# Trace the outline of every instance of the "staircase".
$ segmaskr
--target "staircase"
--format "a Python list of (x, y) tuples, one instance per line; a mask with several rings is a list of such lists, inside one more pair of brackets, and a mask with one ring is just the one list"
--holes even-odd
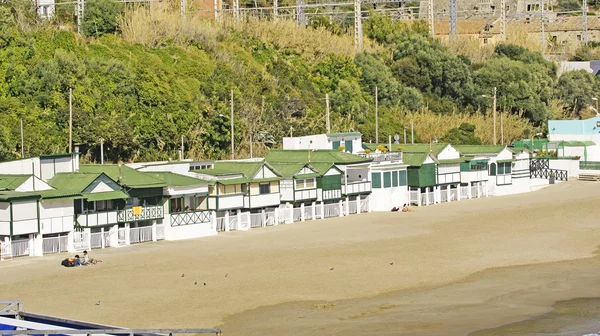
[(541, 178), (548, 179), (553, 174), (556, 181), (568, 181), (568, 170), (554, 169), (549, 168), (549, 159), (538, 159), (532, 158), (530, 161), (530, 178)]

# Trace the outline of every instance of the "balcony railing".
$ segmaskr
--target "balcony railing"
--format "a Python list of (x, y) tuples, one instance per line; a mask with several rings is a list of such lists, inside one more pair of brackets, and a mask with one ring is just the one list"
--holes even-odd
[(81, 226), (87, 227), (107, 225), (110, 224), (117, 224), (118, 212), (117, 210), (112, 210), (108, 211), (91, 212), (83, 214), (77, 214), (76, 217), (77, 223)]
[(342, 194), (341, 189), (322, 190), (322, 199), (325, 200), (340, 199)]
[(402, 152), (392, 152), (390, 153), (379, 153), (359, 154), (360, 156), (373, 159), (373, 162), (395, 161), (402, 161)]
[(317, 189), (307, 189), (305, 190), (296, 190), (294, 194), (294, 197), (295, 201), (309, 200), (313, 199), (317, 199)]
[(164, 210), (162, 206), (139, 206), (118, 211), (117, 221), (120, 223), (129, 222), (133, 222), (146, 220), (161, 219), (164, 217)]
[(347, 195), (369, 193), (371, 192), (371, 182), (369, 181), (366, 181), (362, 182), (348, 182), (348, 183), (344, 185), (343, 183), (342, 187), (342, 195)]
[(252, 195), (244, 195), (244, 208), (258, 208), (276, 206), (280, 205), (280, 197), (281, 199), (280, 193), (275, 193), (266, 194)]

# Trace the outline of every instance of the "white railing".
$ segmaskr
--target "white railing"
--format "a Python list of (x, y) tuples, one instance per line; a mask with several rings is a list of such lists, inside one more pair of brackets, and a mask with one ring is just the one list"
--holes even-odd
[(421, 205), (425, 205), (429, 204), (427, 202), (427, 193), (421, 193), (420, 195), (420, 199)]
[(471, 188), (471, 194), (472, 198), (476, 198), (478, 197), (477, 190), (478, 192), (478, 188), (477, 185), (472, 185)]
[(105, 247), (110, 247), (112, 246), (111, 242), (111, 238), (113, 234), (114, 236), (114, 231), (104, 231), (103, 236)]
[(126, 244), (126, 228), (119, 228), (118, 231), (118, 245), (121, 246), (125, 246)]
[(131, 244), (152, 241), (152, 226), (143, 226), (145, 227), (130, 228), (130, 242)]
[(279, 208), (279, 214), (278, 219), (279, 223), (277, 224), (283, 224), (287, 223), (287, 222), (290, 217), (290, 211), (289, 207), (285, 206), (283, 206)]
[(63, 252), (67, 252), (68, 240), (68, 236), (64, 236), (60, 237), (49, 237), (43, 238), (42, 249), (44, 254), (56, 253)]
[(349, 213), (352, 214), (356, 214), (357, 212), (357, 203), (361, 201), (357, 200), (354, 200), (356, 201), (349, 201)]
[[(448, 202), (448, 190), (440, 190), (441, 194), (441, 202)], [(450, 188), (449, 185), (448, 188)]]
[(90, 238), (90, 248), (93, 249), (98, 248), (102, 248), (102, 244), (103, 234), (102, 232), (97, 232), (99, 233), (91, 233)]
[(369, 212), (369, 199), (367, 198), (360, 200), (361, 213), (365, 213)]
[(294, 193), (294, 197), (296, 201), (309, 200), (313, 199), (317, 199), (317, 189), (307, 189), (305, 190), (296, 190)]
[(30, 247), (28, 238), (23, 240), (15, 240), (11, 241), (11, 256), (14, 257), (27, 256), (31, 253), (29, 251)]
[(485, 192), (483, 184), (478, 184), (478, 189), (480, 193), (480, 195), (482, 198), (485, 197)]
[(313, 218), (313, 216), (312, 218), (314, 210), (313, 206), (305, 206), (304, 210), (304, 214), (305, 220), (312, 220)]
[(238, 230), (238, 218), (237, 214), (235, 214), (229, 216), (229, 229), (230, 231), (234, 230)]
[(165, 238), (165, 224), (157, 224), (156, 227), (156, 239), (159, 240), (164, 240)]
[(301, 221), (302, 213), (302, 209), (300, 208), (293, 208), (293, 220), (294, 222), (298, 222)]
[(85, 232), (81, 231), (75, 231), (77, 232), (73, 232), (73, 248), (76, 250), (88, 250), (90, 249), (89, 242), (89, 234)]
[(468, 187), (466, 186), (461, 186), (460, 189), (460, 198), (461, 200), (468, 199)]
[(371, 182), (369, 181), (365, 181), (363, 182), (348, 182), (348, 184), (342, 184), (342, 194), (346, 195), (350, 194), (367, 193), (371, 192)]
[(457, 193), (458, 189), (454, 188), (453, 190), (451, 187), (450, 192), (450, 201), (456, 201), (457, 199)]
[(419, 203), (419, 191), (417, 190), (410, 190), (409, 193), (409, 204), (416, 205), (420, 204)]
[(275, 211), (269, 211), (265, 213), (265, 215), (266, 223), (264, 223), (268, 226), (272, 226), (276, 224), (275, 221)]
[(0, 241), (0, 259), (5, 258), (9, 258), (12, 256), (11, 251), (11, 244), (5, 244), (4, 241)]
[(322, 217), (322, 209), (321, 205), (316, 205), (314, 211), (315, 209), (315, 218), (317, 219), (321, 219)]
[(222, 232), (226, 230), (226, 228), (225, 217), (217, 217), (216, 220), (216, 229), (218, 232)]
[(428, 200), (430, 205), (433, 204), (435, 204), (435, 192), (429, 192), (428, 195)]
[(263, 220), (262, 213), (252, 213), (251, 215), (250, 213), (251, 224), (251, 228), (262, 227), (263, 225)]
[(248, 219), (247, 213), (242, 213), (238, 223), (238, 229), (242, 230), (249, 229), (250, 222), (249, 224)]
[(338, 203), (334, 203), (332, 204), (325, 204), (324, 206), (325, 218), (332, 217), (336, 217), (340, 215), (339, 209), (340, 211), (339, 205)]

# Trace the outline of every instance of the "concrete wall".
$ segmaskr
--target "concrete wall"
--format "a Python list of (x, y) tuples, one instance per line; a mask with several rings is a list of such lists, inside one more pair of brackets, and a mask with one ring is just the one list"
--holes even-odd
[(568, 176), (571, 177), (577, 177), (579, 174), (579, 161), (577, 160), (549, 160), (549, 167), (552, 169), (556, 169), (567, 170), (568, 172)]
[(332, 149), (330, 144), (325, 134), (317, 134), (319, 135), (314, 135), (299, 137), (283, 137), (283, 150), (310, 149)]
[(371, 207), (372, 211), (390, 211), (394, 206), (401, 207), (408, 202), (408, 186), (399, 186), (397, 187), (372, 189), (372, 192), (370, 196)]

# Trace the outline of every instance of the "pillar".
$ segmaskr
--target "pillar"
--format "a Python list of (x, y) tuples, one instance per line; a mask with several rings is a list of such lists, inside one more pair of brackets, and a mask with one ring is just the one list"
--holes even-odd
[(294, 222), (294, 216), (293, 210), (294, 212), (293, 204), (288, 203), (287, 205), (289, 212), (288, 220), (287, 223), (290, 224)]
[(350, 198), (348, 195), (346, 198), (346, 205), (345, 210), (346, 208), (346, 214), (345, 214), (346, 216), (350, 215)]
[(324, 219), (325, 218), (324, 211), (324, 201), (321, 201), (320, 206), (319, 204), (320, 208), (320, 212), (321, 214), (320, 219)]
[(130, 241), (130, 223), (126, 223), (125, 226), (125, 245), (127, 246), (131, 244)]
[[(118, 225), (114, 225), (109, 229), (110, 235), (109, 234), (110, 242), (110, 246), (115, 247), (119, 246), (118, 245)], [(71, 237), (68, 241), (70, 242), (71, 246), (72, 246), (73, 239), (72, 238), (72, 233), (70, 233)]]
[(489, 193), (487, 183), (487, 181), (483, 181), (483, 185), (485, 197), (489, 197)]
[[(9, 237), (5, 237), (4, 242), (4, 247), (6, 252), (7, 252), (6, 254), (8, 257), (12, 257), (12, 251), (11, 238)], [(0, 251), (0, 254), (2, 254), (2, 251)]]
[(469, 183), (468, 181), (467, 190), (468, 199), (472, 199), (472, 187), (471, 189), (472, 185), (470, 181)]
[[(218, 232), (216, 228), (217, 224), (216, 225), (217, 218), (216, 211), (210, 211), (210, 217), (211, 227), (211, 231), (213, 231)], [(166, 226), (165, 227), (166, 229)]]
[(434, 204), (438, 204), (441, 203), (441, 193), (440, 189), (441, 187), (439, 185), (434, 187)]
[(426, 206), (429, 205), (429, 187), (426, 187), (426, 190), (425, 195), (426, 193), (425, 204)]
[(357, 195), (356, 198), (357, 214), (360, 214), (361, 212), (361, 196), (359, 195)]
[[(91, 228), (84, 228), (84, 236), (86, 241), (85, 244), (85, 248), (83, 249), (91, 249)], [(127, 234), (129, 234), (129, 231), (127, 231)]]
[(339, 217), (343, 217), (344, 216), (343, 205), (343, 201), (341, 200), (338, 202), (339, 206)]
[(279, 218), (280, 214), (279, 212), (279, 208), (275, 208), (274, 211), (275, 220), (274, 224), (276, 227), (279, 223)]
[(305, 220), (305, 206), (303, 202), (300, 206), (301, 216), (301, 222), (304, 222)]
[(372, 212), (372, 202), (371, 198), (372, 196), (370, 194), (366, 196), (366, 199), (368, 207), (366, 208), (368, 208), (368, 212)]
[(101, 247), (103, 250), (106, 246), (105, 247), (105, 242), (104, 227), (101, 227), (100, 231), (101, 235)]
[(446, 190), (447, 198), (447, 202), (450, 202), (451, 200), (451, 187), (452, 186), (448, 185)]
[(237, 209), (236, 211), (237, 219), (237, 228), (235, 229), (243, 229), (242, 224), (241, 226), (242, 220), (242, 214), (241, 209)]
[(481, 181), (478, 185), (477, 183), (477, 198), (481, 198)]
[(155, 242), (157, 241), (157, 222), (158, 221), (154, 220), (152, 222), (152, 241)]
[(246, 218), (246, 222), (247, 224), (244, 229), (245, 230), (247, 231), (248, 230), (251, 228), (251, 215), (250, 211), (247, 211), (245, 214)]
[(33, 250), (34, 256), (43, 256), (43, 235), (40, 233), (36, 233), (38, 234), (33, 234)]
[(312, 220), (316, 220), (316, 202), (313, 201), (311, 205), (312, 207)]
[(265, 209), (262, 209), (261, 212), (261, 225), (262, 227), (266, 227), (266, 214)]
[(229, 224), (230, 226), (229, 217), (229, 211), (226, 211), (225, 214), (224, 218), (225, 226), (225, 231), (228, 232), (230, 231)]
[(460, 201), (461, 199), (461, 188), (460, 184), (457, 184), (457, 201)]

